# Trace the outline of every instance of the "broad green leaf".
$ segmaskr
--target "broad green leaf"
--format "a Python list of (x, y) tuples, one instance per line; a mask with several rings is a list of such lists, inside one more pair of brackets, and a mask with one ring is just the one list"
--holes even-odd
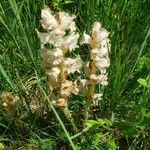
[(108, 126), (111, 126), (112, 124), (113, 123), (109, 120), (105, 118), (103, 119), (99, 119), (98, 121), (100, 125), (104, 125), (104, 124)]
[(93, 128), (97, 128), (99, 126), (99, 122), (98, 122), (94, 120), (88, 120), (86, 124), (87, 126), (88, 127)]

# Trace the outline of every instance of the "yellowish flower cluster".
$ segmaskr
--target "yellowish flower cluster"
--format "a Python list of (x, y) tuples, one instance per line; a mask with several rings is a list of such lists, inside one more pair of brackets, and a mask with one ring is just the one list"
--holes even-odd
[(8, 92), (3, 92), (1, 96), (1, 97), (3, 101), (3, 103), (2, 104), (6, 112), (9, 116), (14, 116), (17, 112), (17, 105), (19, 102), (20, 98), (18, 96), (14, 96), (12, 93)]

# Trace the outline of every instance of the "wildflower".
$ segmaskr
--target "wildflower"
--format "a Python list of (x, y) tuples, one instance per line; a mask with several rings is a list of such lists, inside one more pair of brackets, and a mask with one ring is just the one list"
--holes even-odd
[(66, 107), (66, 102), (64, 98), (60, 98), (57, 100), (57, 104), (55, 104), (59, 107)]
[(3, 106), (5, 107), (12, 108), (10, 107), (15, 107), (16, 103), (18, 102), (20, 98), (18, 96), (14, 96), (9, 92), (4, 92), (3, 94), (2, 92)]
[(78, 90), (76, 82), (72, 82), (67, 80), (63, 83), (62, 83), (61, 87), (60, 91), (61, 90), (60, 92), (63, 98), (64, 97), (69, 97), (71, 94), (72, 93), (76, 95), (77, 93), (78, 95), (79, 88)]
[(47, 43), (49, 43), (50, 35), (48, 33), (44, 33), (40, 32), (36, 29), (36, 31), (38, 35), (39, 39), (40, 37), (41, 48), (44, 48), (44, 45)]
[(105, 57), (101, 58), (98, 60), (97, 60), (95, 64), (98, 69), (100, 70), (104, 68), (108, 68), (110, 66), (110, 62), (108, 58), (103, 58)]
[(59, 68), (58, 67), (54, 67), (51, 69), (46, 71), (47, 75), (51, 78), (56, 80), (57, 81), (58, 80), (58, 76), (60, 73), (61, 72)]
[(63, 53), (61, 49), (57, 48), (55, 49), (53, 49), (52, 54), (53, 58), (52, 63), (53, 61), (53, 65), (57, 65), (61, 63), (63, 59)]
[(65, 49), (63, 50), (68, 51), (69, 49), (70, 52), (76, 48), (80, 47), (77, 45), (77, 44), (79, 37), (79, 33), (72, 32), (70, 35), (64, 37), (62, 43), (61, 42), (60, 48)]
[(57, 48), (56, 48), (52, 50), (46, 49), (48, 48), (43, 48), (41, 51), (41, 56), (43, 60), (43, 64), (45, 68), (51, 68), (56, 65), (60, 64), (63, 60), (63, 53), (61, 49)]
[(90, 44), (91, 38), (89, 35), (84, 32), (83, 35), (83, 36), (80, 42), (82, 44)]
[(69, 16), (70, 15), (64, 12), (59, 12), (59, 16), (60, 24), (59, 25), (61, 29), (66, 30), (70, 29), (71, 33), (72, 32), (76, 30), (75, 22), (73, 20), (76, 18), (75, 15)]
[(102, 27), (100, 22), (94, 22), (92, 30), (93, 35), (96, 31), (98, 33), (100, 31), (101, 27)]
[(44, 8), (46, 9), (42, 9), (41, 16), (42, 17), (41, 24), (43, 28), (51, 30), (51, 29), (56, 27), (57, 25), (58, 27), (58, 21), (57, 23), (56, 19), (54, 15), (52, 15), (52, 11), (48, 8)]
[(4, 108), (9, 116), (11, 116), (15, 115), (15, 114), (17, 111), (17, 105), (19, 102), (20, 98), (18, 96), (14, 96), (12, 93), (8, 92), (3, 92), (1, 96), (3, 101), (2, 106), (3, 104)]
[(92, 97), (93, 104), (94, 106), (98, 106), (99, 101), (100, 101), (103, 94), (99, 93), (94, 93)]
[(97, 75), (93, 74), (90, 76), (91, 82), (94, 82), (99, 83), (103, 85), (107, 85), (108, 83), (107, 79), (108, 81), (107, 74), (103, 74)]
[(66, 70), (68, 74), (73, 73), (77, 71), (78, 72), (80, 72), (80, 69), (82, 65), (79, 59), (77, 58), (74, 59), (70, 58), (66, 58), (64, 61), (64, 63)]
[(89, 87), (87, 87), (89, 83), (90, 82), (86, 79), (80, 79), (79, 82), (79, 89), (82, 89), (83, 94), (87, 89)]

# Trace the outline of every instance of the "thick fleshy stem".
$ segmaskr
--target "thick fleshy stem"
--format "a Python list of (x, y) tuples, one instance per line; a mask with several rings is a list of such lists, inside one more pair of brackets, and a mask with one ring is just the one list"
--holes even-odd
[[(84, 117), (84, 123), (83, 121), (84, 127), (89, 117), (90, 108), (92, 101), (92, 97), (94, 93), (96, 84), (96, 82), (92, 82), (92, 80), (88, 82), (91, 83), (87, 88), (85, 95), (86, 95), (85, 98), (85, 102), (86, 102), (85, 106)], [(96, 73), (95, 60), (91, 60), (91, 65), (90, 74), (95, 74)]]
[[(95, 91), (96, 82), (93, 82), (92, 79), (89, 79), (89, 83), (91, 84), (89, 84), (85, 93), (85, 103), (86, 101), (84, 115), (84, 120), (83, 125), (85, 126), (86, 123), (89, 117), (90, 108), (92, 101), (92, 97)], [(89, 67), (90, 71), (90, 75), (95, 74), (96, 74), (96, 69), (97, 71), (95, 64), (95, 62), (96, 64), (95, 59), (91, 59), (90, 61), (90, 65)], [(95, 38), (93, 38), (90, 44), (91, 49), (93, 49), (97, 47), (97, 42), (96, 44)], [(96, 34), (95, 35), (96, 37)]]

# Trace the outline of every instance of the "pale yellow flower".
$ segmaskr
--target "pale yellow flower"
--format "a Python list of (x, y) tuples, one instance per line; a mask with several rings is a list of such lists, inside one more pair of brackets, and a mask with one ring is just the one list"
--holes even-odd
[(43, 48), (41, 51), (41, 56), (43, 60), (43, 63), (44, 67), (52, 68), (52, 67), (57, 65), (61, 63), (63, 60), (63, 53), (61, 49), (57, 48), (56, 48), (52, 50), (48, 50), (50, 49)]

